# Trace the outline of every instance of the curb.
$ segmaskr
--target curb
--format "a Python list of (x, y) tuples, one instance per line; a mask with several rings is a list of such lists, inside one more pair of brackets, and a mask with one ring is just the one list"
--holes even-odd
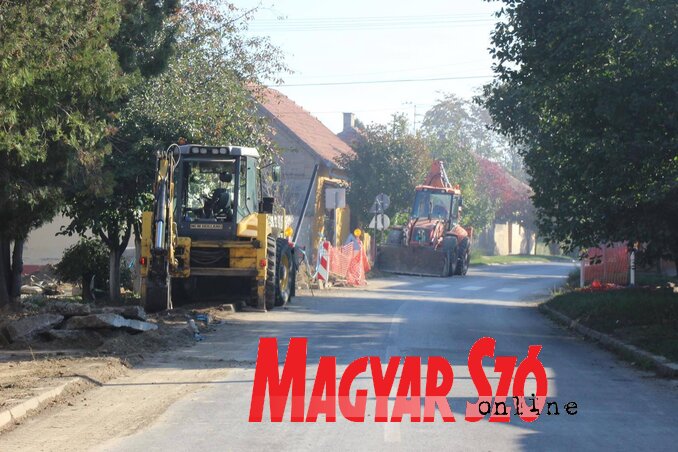
[(632, 345), (627, 344), (610, 336), (584, 326), (577, 321), (549, 307), (543, 303), (539, 305), (539, 309), (546, 313), (556, 320), (560, 323), (576, 331), (586, 337), (598, 341), (607, 348), (621, 353), (627, 356), (631, 356), (635, 359), (650, 364), (661, 376), (670, 377), (678, 377), (678, 363), (675, 363), (662, 356), (655, 355)]
[(0, 412), (0, 432), (9, 425), (17, 422), (28, 415), (30, 411), (38, 409), (45, 405), (48, 402), (58, 397), (71, 388), (83, 383), (87, 383), (86, 380), (80, 377), (76, 377), (69, 380), (65, 383), (61, 385), (29, 399), (7, 410)]

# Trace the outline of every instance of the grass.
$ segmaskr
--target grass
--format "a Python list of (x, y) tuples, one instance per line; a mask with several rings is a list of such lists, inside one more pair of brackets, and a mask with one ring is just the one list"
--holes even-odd
[(547, 306), (560, 312), (590, 328), (611, 335), (655, 354), (664, 356), (674, 361), (678, 361), (678, 294), (673, 292), (672, 288), (634, 288), (596, 292), (572, 291), (557, 295), (547, 302)]
[(472, 252), (471, 257), (470, 264), (478, 266), (480, 265), (503, 264), (526, 263), (531, 263), (535, 262), (539, 263), (554, 262), (572, 262), (572, 258), (565, 256), (537, 255), (517, 255), (495, 256), (487, 256)]

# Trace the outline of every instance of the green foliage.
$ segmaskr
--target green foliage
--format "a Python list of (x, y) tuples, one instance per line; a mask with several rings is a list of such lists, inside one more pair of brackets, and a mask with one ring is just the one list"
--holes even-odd
[(350, 176), (351, 184), (347, 194), (347, 202), (351, 206), (352, 214), (356, 215), (363, 226), (367, 225), (373, 215), (368, 212), (378, 193), (384, 193), (390, 196), (391, 204), (386, 213), (393, 216), (406, 212), (409, 215), (414, 196), (414, 187), (422, 182), (431, 162), (426, 143), (422, 138), (410, 134), (405, 115), (395, 115), (391, 123), (385, 125), (373, 123), (364, 130), (364, 139), (356, 145), (355, 155), (346, 157), (340, 162)]
[[(499, 265), (525, 263), (544, 263), (549, 262), (568, 263), (572, 263), (572, 259), (562, 256), (538, 255), (529, 254), (507, 255), (487, 256), (482, 254), (482, 251), (478, 249), (473, 249), (471, 255), (471, 265)], [(579, 281), (577, 278), (577, 285)]]
[(465, 226), (470, 226), (478, 230), (482, 229), (490, 225), (494, 219), (494, 213), (497, 207), (497, 201), (487, 196), (485, 191), (478, 184), (478, 162), (474, 154), (470, 152), (468, 148), (463, 146), (451, 136), (438, 136), (431, 134), (427, 138), (432, 159), (442, 160), (448, 177), (453, 185), (459, 184), (461, 188), (464, 202), (462, 219), (461, 223)]
[(119, 22), (117, 2), (102, 0), (56, 0), (51, 2), (33, 1), (3, 3), (0, 18), (0, 176), (3, 181), (0, 191), (0, 206), (6, 219), (0, 227), (0, 236), (23, 238), (30, 229), (50, 219), (58, 208), (62, 183), (77, 162), (87, 169), (95, 168), (106, 150), (101, 141), (106, 133), (105, 111), (100, 108), (101, 103), (114, 101), (126, 92), (128, 79), (121, 74), (115, 54), (108, 45), (108, 40), (117, 33)]
[(648, 252), (657, 256), (666, 253), (678, 262), (678, 156), (678, 122), (675, 117), (678, 98), (678, 61), (675, 50), (678, 46), (678, 10), (673, 0), (642, 2), (627, 0), (558, 2), (505, 0), (492, 39), (496, 78), (485, 90), (485, 103), (499, 129), (521, 146), (531, 181), (541, 237), (554, 242), (562, 242), (568, 250), (610, 241), (649, 242)]
[(138, 72), (144, 77), (156, 75), (164, 71), (173, 52), (178, 28), (176, 17), (179, 13), (179, 0), (161, 0), (157, 1), (121, 0), (121, 23), (119, 31), (111, 43), (112, 49), (117, 53), (120, 64), (123, 70), (128, 73)]
[(410, 216), (408, 212), (399, 212), (394, 215), (394, 216), (391, 222), (392, 224), (393, 225), (402, 226), (406, 225), (409, 220)]
[(89, 283), (93, 276), (98, 287), (103, 287), (108, 279), (108, 270), (109, 260), (107, 247), (99, 240), (83, 237), (75, 244), (66, 249), (60, 262), (56, 265), (55, 269), (57, 277), (63, 282), (83, 283), (83, 290)]
[[(0, 226), (0, 305), (9, 301), (9, 294), (16, 294), (23, 242), (30, 230), (51, 219), (63, 201), (63, 188), (69, 179), (95, 179), (103, 157), (109, 149), (104, 137), (112, 132), (108, 127), (109, 105), (127, 94), (132, 78), (123, 74), (109, 42), (117, 33), (120, 25), (119, 2), (110, 0), (55, 0), (49, 2), (29, 0), (21, 2), (2, 2), (0, 9), (0, 181), (0, 208), (4, 218)], [(15, 260), (10, 264), (10, 245), (13, 240)]]
[(486, 159), (498, 162), (515, 177), (524, 181), (526, 176), (523, 169), (522, 160), (516, 147), (511, 144), (508, 139), (491, 128), (493, 122), (487, 110), (479, 105), (461, 98), (448, 92), (425, 114), (421, 129), (426, 135), (448, 143), (454, 143), (455, 148), (460, 149)]

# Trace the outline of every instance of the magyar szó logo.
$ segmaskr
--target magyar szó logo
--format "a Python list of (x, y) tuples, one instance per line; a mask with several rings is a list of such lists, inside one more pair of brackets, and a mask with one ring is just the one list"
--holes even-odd
[[(321, 414), (327, 422), (336, 422), (337, 410), (346, 420), (364, 423), (369, 395), (375, 402), (374, 422), (401, 422), (405, 415), (412, 422), (434, 422), (436, 407), (444, 422), (456, 422), (447, 399), (453, 393), (454, 371), (449, 361), (439, 356), (427, 357), (425, 383), (422, 385), (422, 358), (417, 356), (391, 357), (384, 370), (379, 356), (367, 356), (352, 361), (337, 380), (337, 361), (335, 356), (324, 356), (320, 358), (308, 405), (306, 396), (307, 338), (291, 338), (281, 375), (279, 369), (277, 338), (260, 338), (249, 415), (249, 422), (262, 422), (266, 398), (269, 400), (270, 418), (271, 422), (282, 422), (288, 399), (291, 399), (290, 420), (294, 422), (316, 422)], [(533, 422), (541, 415), (558, 416), (563, 412), (569, 415), (577, 415), (577, 402), (569, 402), (561, 406), (554, 400), (547, 400), (548, 382), (545, 368), (538, 358), (542, 345), (529, 345), (526, 357), (517, 365), (517, 356), (494, 356), (496, 341), (489, 337), (482, 337), (472, 346), (468, 358), (468, 370), (478, 395), (477, 400), (466, 402), (465, 422), (477, 422), (489, 416), (489, 422), (510, 422), (512, 417), (517, 417), (526, 422)], [(494, 372), (500, 374), (495, 392), (482, 366), (485, 357), (494, 359)], [(355, 379), (369, 371), (372, 382), (373, 394), (366, 389), (351, 390)], [(528, 378), (533, 378), (536, 383), (536, 391), (526, 397), (525, 388)], [(396, 390), (395, 400), (389, 414), (389, 402), (399, 369), (400, 380)]]

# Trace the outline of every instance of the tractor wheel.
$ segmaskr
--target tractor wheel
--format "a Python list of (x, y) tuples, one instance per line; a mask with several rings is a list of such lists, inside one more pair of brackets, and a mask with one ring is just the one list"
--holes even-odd
[(402, 245), (403, 239), (403, 230), (401, 229), (391, 229), (388, 233), (387, 240), (387, 244), (392, 245)]
[(455, 274), (460, 275), (467, 275), (470, 259), (470, 247), (468, 241), (468, 237), (462, 240), (461, 246), (461, 250), (459, 254), (459, 257)]
[(292, 251), (285, 239), (278, 239), (277, 244), (276, 275), (276, 289), (275, 306), (285, 306), (291, 297), (291, 287), (293, 283), (293, 262)]
[(266, 310), (271, 310), (274, 308), (276, 299), (276, 240), (272, 236), (268, 236), (267, 241), (267, 265), (266, 270), (265, 293), (265, 304)]
[(448, 251), (442, 251), (446, 254), (445, 255), (443, 262), (443, 266), (441, 272), (441, 277), (446, 277), (450, 276), (450, 267), (452, 264), (452, 257), (450, 252)]
[(448, 253), (448, 257), (447, 260), (449, 264), (447, 268), (447, 274), (443, 276), (451, 276), (456, 274), (457, 268), (457, 238), (454, 236), (447, 236), (443, 238), (442, 249)]
[(468, 248), (463, 252), (463, 256), (459, 259), (459, 263), (457, 265), (456, 274), (459, 275), (466, 275), (468, 271), (470, 259), (470, 254)]

